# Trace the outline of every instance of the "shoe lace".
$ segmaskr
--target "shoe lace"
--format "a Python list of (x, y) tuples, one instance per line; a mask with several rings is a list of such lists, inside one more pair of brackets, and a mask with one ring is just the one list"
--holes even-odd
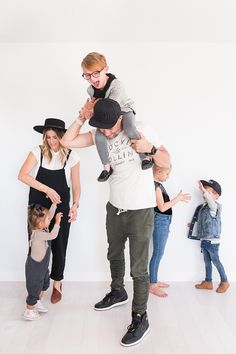
[(111, 290), (111, 292), (107, 293), (103, 300), (104, 301), (111, 301), (111, 298), (112, 300), (115, 296), (114, 290)]
[(140, 320), (136, 319), (133, 319), (131, 324), (127, 327), (129, 333), (131, 333), (135, 332), (135, 331), (139, 325), (140, 324)]

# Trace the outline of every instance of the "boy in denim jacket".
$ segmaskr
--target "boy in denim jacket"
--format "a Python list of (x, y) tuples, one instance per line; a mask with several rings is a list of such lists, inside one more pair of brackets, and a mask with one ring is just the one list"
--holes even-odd
[(212, 276), (212, 263), (214, 264), (220, 276), (221, 281), (215, 292), (224, 293), (230, 286), (223, 266), (219, 258), (219, 251), (221, 227), (221, 206), (217, 201), (221, 194), (221, 187), (219, 183), (211, 179), (210, 181), (200, 180), (199, 183), (199, 187), (202, 192), (205, 202), (197, 207), (193, 216), (192, 222), (189, 224), (190, 228), (188, 238), (201, 240), (201, 249), (203, 254), (206, 274), (205, 280), (194, 286), (198, 289), (204, 289), (211, 290), (213, 289)]

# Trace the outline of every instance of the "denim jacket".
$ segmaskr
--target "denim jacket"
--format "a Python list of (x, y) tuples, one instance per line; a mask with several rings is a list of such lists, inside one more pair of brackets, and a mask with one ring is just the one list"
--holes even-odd
[[(221, 206), (220, 204), (216, 202), (217, 204), (217, 208), (216, 215), (213, 217), (210, 212), (210, 209), (207, 203), (202, 204), (197, 207), (194, 213), (190, 226), (188, 236), (188, 238), (197, 240), (208, 239), (218, 239), (220, 238), (221, 228)], [(193, 234), (194, 226), (197, 221), (196, 235)]]

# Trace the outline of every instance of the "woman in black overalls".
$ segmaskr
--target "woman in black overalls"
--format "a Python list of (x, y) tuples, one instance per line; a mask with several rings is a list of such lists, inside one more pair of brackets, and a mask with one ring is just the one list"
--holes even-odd
[[(43, 126), (35, 126), (34, 130), (44, 134), (44, 143), (37, 152), (39, 155), (38, 160), (32, 151), (28, 156), (19, 173), (19, 179), (23, 182), (30, 186), (29, 200), (29, 204), (37, 203), (49, 209), (52, 203), (58, 203), (57, 212), (62, 212), (63, 216), (61, 223), (60, 231), (57, 238), (51, 243), (53, 257), (52, 258), (52, 267), (50, 277), (54, 280), (53, 291), (51, 298), (52, 304), (61, 300), (62, 292), (62, 286), (61, 281), (64, 276), (66, 253), (70, 227), (70, 223), (76, 219), (77, 215), (77, 210), (80, 194), (79, 165), (78, 158), (75, 153), (72, 159), (72, 167), (70, 167), (73, 198), (73, 204), (70, 209), (70, 189), (67, 182), (65, 169), (68, 167), (71, 151), (62, 147), (59, 140), (63, 135), (65, 131), (65, 123), (61, 120), (53, 118), (47, 118)], [(35, 179), (30, 175), (31, 171), (39, 163), (39, 168)], [(54, 223), (54, 219), (49, 228), (50, 231)], [(46, 164), (53, 170), (42, 166)], [(48, 155), (52, 158), (47, 160)]]

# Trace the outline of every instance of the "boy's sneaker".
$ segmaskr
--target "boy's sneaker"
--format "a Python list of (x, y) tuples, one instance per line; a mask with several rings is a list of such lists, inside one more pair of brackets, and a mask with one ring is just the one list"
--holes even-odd
[(113, 172), (113, 168), (112, 170), (111, 166), (109, 171), (105, 170), (103, 170), (97, 179), (97, 181), (102, 182), (103, 182), (107, 181), (110, 176)]
[(29, 320), (31, 321), (39, 319), (41, 317), (37, 310), (35, 308), (31, 310), (30, 309), (26, 309), (23, 315), (23, 316), (25, 320)]
[(37, 311), (40, 312), (44, 313), (48, 312), (48, 310), (43, 304), (40, 300), (38, 300), (36, 306)]
[(221, 282), (216, 290), (217, 293), (222, 293), (226, 292), (230, 285), (228, 282), (228, 281), (224, 282)]
[(142, 170), (146, 170), (147, 169), (152, 168), (153, 164), (154, 164), (152, 160), (147, 159), (143, 159), (141, 164), (142, 168)]
[(121, 345), (126, 346), (126, 347), (131, 346), (137, 344), (142, 341), (142, 340), (149, 331), (149, 324), (147, 315), (146, 311), (143, 315), (136, 313), (132, 312), (132, 322), (128, 329), (127, 333), (124, 336), (121, 341)]
[(195, 287), (196, 288), (198, 289), (211, 290), (213, 289), (213, 283), (210, 281), (202, 281), (200, 284), (196, 284)]
[(128, 301), (128, 296), (124, 288), (119, 288), (121, 289), (112, 289), (110, 293), (106, 294), (106, 296), (99, 302), (95, 304), (94, 309), (100, 311), (108, 310), (114, 307), (122, 305), (127, 303)]

